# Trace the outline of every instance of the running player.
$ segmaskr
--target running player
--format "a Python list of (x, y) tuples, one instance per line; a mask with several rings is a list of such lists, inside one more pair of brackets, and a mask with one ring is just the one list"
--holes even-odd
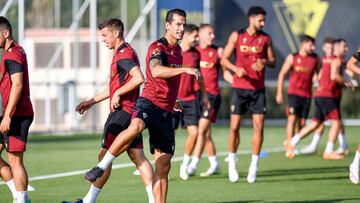
[[(298, 151), (300, 155), (301, 154), (315, 154), (317, 150), (322, 135), (324, 131), (324, 123), (322, 123), (315, 131), (312, 140), (310, 144), (299, 150), (295, 150)], [(324, 55), (322, 58), (322, 64), (326, 64), (326, 61), (332, 56), (333, 48), (333, 43), (334, 39), (331, 37), (326, 37), (324, 40), (322, 48), (324, 53)], [(345, 154), (349, 153), (348, 147), (345, 134), (343, 128), (338, 135), (339, 146), (337, 150), (336, 149), (336, 153), (341, 154)], [(318, 82), (318, 77), (316, 76), (315, 80), (317, 84)]]
[(299, 52), (294, 54), (289, 54), (286, 59), (282, 67), (278, 77), (278, 82), (276, 100), (278, 104), (283, 104), (283, 96), (282, 91), (285, 78), (286, 74), (291, 71), (289, 80), (288, 95), (288, 101), (286, 109), (287, 117), (287, 123), (286, 132), (287, 136), (285, 142), (289, 142), (296, 131), (297, 134), (300, 129), (304, 126), (310, 109), (310, 107), (312, 92), (313, 76), (318, 70), (318, 56), (314, 53), (315, 47), (315, 40), (312, 36), (305, 35), (301, 37), (301, 42)]
[[(237, 149), (240, 142), (240, 137), (239, 132), (242, 116), (248, 110), (252, 113), (253, 125), (254, 130), (252, 143), (253, 145), (252, 158), (247, 179), (249, 183), (255, 182), (257, 172), (259, 155), (263, 140), (264, 117), (266, 110), (265, 85), (264, 82), (265, 70), (265, 66), (274, 67), (275, 63), (275, 58), (272, 47), (271, 37), (261, 30), (265, 24), (266, 11), (262, 7), (256, 6), (252, 6), (248, 11), (249, 26), (242, 30), (233, 32), (230, 36), (221, 59), (221, 64), (235, 73), (234, 80), (232, 84), (230, 130), (228, 164), (229, 179), (232, 183), (238, 181), (239, 175), (236, 167)], [(236, 64), (231, 63), (230, 58), (235, 50), (236, 52)]]
[[(359, 183), (359, 174), (360, 156), (360, 143), (359, 143), (355, 154), (353, 162), (350, 164), (349, 168), (350, 174), (349, 172), (349, 177), (352, 183), (357, 184)], [(357, 51), (355, 53), (350, 59), (347, 64), (347, 69), (358, 75), (360, 75), (360, 67), (357, 65), (360, 61), (360, 46)]]
[[(8, 163), (0, 157), (0, 174), (4, 181), (6, 181), (13, 194), (14, 199), (19, 203), (30, 202), (27, 191), (28, 183), (28, 176), (24, 164), (23, 156), (25, 152), (29, 128), (33, 120), (34, 114), (30, 97), (28, 69), (26, 54), (24, 50), (12, 37), (12, 27), (9, 21), (4, 17), (0, 15), (0, 48), (5, 50), (0, 65), (0, 90), (4, 112), (1, 118), (0, 129), (0, 154), (6, 147), (7, 153)], [(16, 191), (16, 196), (15, 194), (13, 183), (15, 185)]]
[[(182, 74), (179, 89), (178, 95), (177, 96), (180, 101), (182, 108), (182, 112), (176, 113), (179, 116), (174, 116), (175, 120), (175, 129), (180, 122), (182, 126), (187, 128), (188, 136), (186, 141), (185, 152), (183, 157), (183, 161), (180, 167), (180, 178), (184, 180), (188, 179), (187, 167), (190, 162), (190, 157), (193, 152), (196, 143), (196, 139), (198, 135), (198, 123), (200, 116), (200, 110), (199, 103), (196, 98), (196, 91), (195, 89), (196, 81), (194, 76), (186, 74)], [(184, 34), (183, 38), (180, 43), (180, 46), (182, 50), (183, 60), (183, 66), (199, 69), (200, 55), (199, 51), (195, 49), (195, 45), (199, 35), (199, 29), (196, 25), (190, 24), (186, 24), (184, 28)], [(207, 96), (205, 92), (203, 83), (200, 83), (201, 91), (203, 95), (203, 102), (206, 107), (209, 103)]]
[[(209, 24), (201, 24), (199, 30), (199, 44), (196, 48), (200, 53), (200, 69), (204, 79), (204, 85), (210, 104), (210, 108), (206, 108), (202, 106), (201, 112), (201, 117), (199, 121), (199, 135), (198, 135), (194, 152), (191, 163), (188, 167), (187, 171), (190, 175), (194, 175), (200, 160), (202, 153), (205, 147), (210, 165), (207, 171), (200, 174), (200, 176), (209, 176), (220, 171), (220, 167), (216, 155), (216, 148), (211, 136), (211, 123), (215, 122), (217, 113), (220, 107), (221, 101), (220, 90), (218, 82), (220, 70), (220, 58), (222, 50), (213, 44), (213, 42), (215, 35), (213, 27)], [(201, 97), (198, 93), (198, 97), (201, 98)]]
[(180, 74), (185, 73), (195, 75), (199, 80), (201, 76), (200, 72), (196, 69), (188, 67), (182, 67), (182, 55), (180, 47), (177, 42), (182, 39), (184, 31), (184, 25), (186, 22), (186, 12), (180, 9), (174, 9), (167, 12), (165, 21), (166, 35), (160, 39), (153, 42), (149, 47), (146, 59), (146, 82), (141, 96), (137, 101), (132, 114), (132, 120), (129, 127), (118, 135), (102, 160), (92, 169), (85, 174), (85, 179), (91, 182), (94, 182), (103, 175), (104, 171), (112, 162), (116, 157), (127, 150), (133, 140), (147, 127), (149, 131), (150, 139), (150, 149), (153, 155), (154, 153), (155, 169), (153, 180), (153, 192), (156, 202), (166, 202), (168, 186), (168, 176), (171, 166), (171, 159), (174, 153), (175, 147), (175, 140), (172, 122), (173, 116), (173, 109), (175, 104), (180, 82)]
[(295, 134), (290, 143), (287, 143), (286, 150), (286, 156), (293, 159), (295, 155), (294, 151), (296, 146), (300, 141), (302, 139), (317, 128), (326, 120), (331, 120), (332, 122), (326, 147), (322, 157), (326, 160), (332, 160), (341, 159), (345, 156), (335, 153), (333, 149), (336, 139), (341, 129), (340, 110), (340, 101), (342, 90), (342, 86), (352, 87), (352, 83), (343, 79), (341, 70), (347, 50), (347, 45), (345, 39), (338, 39), (334, 41), (334, 56), (330, 57), (327, 61), (325, 61), (319, 74), (320, 78), (318, 87), (315, 93), (315, 99), (316, 111), (315, 116), (311, 123), (303, 128), (298, 134)]
[[(138, 57), (135, 51), (129, 44), (124, 41), (123, 32), (124, 28), (122, 22), (117, 19), (108, 19), (101, 23), (98, 27), (104, 42), (109, 49), (115, 49), (110, 69), (110, 81), (109, 86), (92, 98), (87, 101), (81, 102), (75, 110), (82, 114), (96, 104), (106, 99), (110, 98), (110, 113), (104, 127), (104, 130), (100, 152), (98, 156), (100, 161), (107, 151), (118, 134), (130, 125), (131, 115), (135, 102), (139, 96), (139, 86), (144, 82), (144, 78), (141, 72)], [(132, 143), (127, 151), (128, 155), (139, 171), (147, 191), (149, 202), (154, 202), (154, 198), (152, 192), (152, 178), (153, 172), (152, 167), (144, 155), (143, 148), (142, 136), (140, 135), (132, 141)], [(103, 176), (95, 181), (91, 186), (88, 192), (84, 198), (77, 202), (92, 203), (96, 202), (98, 195), (110, 176), (111, 170), (111, 164), (106, 169)]]

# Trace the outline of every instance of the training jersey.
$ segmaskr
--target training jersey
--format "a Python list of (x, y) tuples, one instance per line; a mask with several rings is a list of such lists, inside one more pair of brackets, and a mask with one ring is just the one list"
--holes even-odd
[(150, 60), (155, 59), (162, 61), (163, 66), (175, 68), (181, 68), (183, 59), (181, 51), (181, 47), (177, 44), (174, 46), (170, 45), (165, 37), (153, 42), (149, 47), (146, 58), (146, 79), (144, 87), (141, 96), (149, 100), (154, 104), (159, 107), (167, 111), (172, 112), (174, 107), (178, 92), (180, 81), (181, 74), (176, 76), (168, 78), (156, 78), (152, 76), (149, 64)]
[[(109, 84), (110, 96), (110, 101), (116, 91), (124, 85), (132, 78), (129, 73), (133, 67), (140, 66), (139, 60), (137, 55), (134, 49), (127, 43), (123, 43), (114, 53), (110, 69), (110, 80)], [(131, 114), (133, 110), (134, 105), (136, 101), (139, 96), (139, 87), (130, 91), (125, 94), (120, 96), (120, 100), (121, 108), (128, 113)], [(110, 111), (115, 111), (113, 110), (110, 104)]]
[(342, 93), (342, 89), (341, 85), (331, 79), (331, 65), (332, 61), (337, 58), (334, 56), (331, 56), (327, 57), (323, 57), (322, 62), (321, 75), (320, 73), (319, 85), (315, 92), (315, 96), (318, 97), (340, 98)]
[(300, 96), (308, 98), (311, 98), (312, 94), (312, 82), (313, 76), (317, 68), (318, 63), (318, 59), (316, 54), (313, 54), (305, 56), (301, 56), (300, 54), (296, 53), (297, 54), (293, 54), (293, 63), (291, 69), (289, 82), (288, 93), (289, 94)]
[(1, 93), (4, 112), (5, 112), (7, 106), (9, 101), (10, 93), (12, 86), (11, 75), (17, 73), (23, 73), (23, 85), (20, 97), (17, 104), (15, 108), (11, 114), (11, 116), (33, 116), (34, 114), (32, 104), (30, 99), (30, 95), (29, 80), (27, 59), (26, 54), (24, 50), (21, 46), (14, 42), (13, 42), (8, 49), (4, 52), (0, 66), (0, 89)]
[(245, 30), (247, 29), (243, 29), (238, 32), (238, 38), (235, 46), (236, 48), (236, 66), (244, 68), (247, 74), (240, 78), (234, 74), (234, 81), (232, 85), (233, 88), (238, 88), (252, 90), (259, 90), (265, 88), (264, 78), (265, 74), (265, 68), (259, 72), (252, 69), (251, 65), (256, 62), (257, 59), (267, 59), (267, 49), (271, 39), (269, 35), (262, 31), (251, 35)]
[[(181, 73), (181, 78), (177, 97), (182, 100), (185, 101), (191, 101), (196, 99), (196, 95), (195, 84), (197, 84), (197, 82), (195, 76), (184, 73), (182, 75)], [(189, 67), (199, 69), (200, 55), (199, 51), (198, 51), (194, 48), (192, 48), (187, 51), (183, 51), (182, 53), (183, 57), (183, 67)]]
[[(220, 59), (218, 53), (218, 47), (214, 45), (209, 46), (204, 49), (203, 49), (199, 46), (195, 47), (200, 53), (200, 68), (204, 81), (205, 91), (213, 95), (217, 95), (220, 94), (220, 90), (218, 82), (219, 77), (220, 63)], [(196, 89), (198, 90), (201, 88), (197, 84)]]

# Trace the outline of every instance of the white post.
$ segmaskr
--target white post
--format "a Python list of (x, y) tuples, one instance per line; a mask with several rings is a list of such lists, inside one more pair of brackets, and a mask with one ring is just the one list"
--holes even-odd
[(11, 6), (14, 0), (9, 0), (7, 1), (6, 2), (6, 3), (2, 9), (0, 13), (0, 16), (6, 16), (6, 14), (8, 10)]
[(206, 23), (210, 23), (211, 21), (211, 4), (210, 0), (203, 0), (203, 22)]
[(151, 38), (150, 40), (152, 41), (156, 39), (157, 37), (157, 30), (158, 32), (157, 28), (158, 24), (157, 19), (157, 1), (154, 5), (156, 9), (152, 9), (151, 12)]
[(124, 28), (124, 36), (126, 35), (128, 30), (127, 27), (128, 23), (127, 22), (128, 18), (127, 20), (128, 16), (127, 9), (127, 0), (121, 0), (121, 5), (119, 6), (121, 6), (120, 10), (121, 8), (121, 13), (120, 17), (122, 22), (123, 22)]
[(61, 26), (61, 4), (60, 0), (54, 0), (54, 27), (56, 28), (60, 28)]
[[(97, 29), (97, 2), (96, 0), (92, 0), (90, 3), (90, 44), (90, 66), (92, 71), (93, 83), (93, 94), (94, 96), (97, 92), (96, 83), (97, 53), (97, 35), (96, 37)], [(96, 105), (93, 109), (92, 115), (93, 119), (93, 131), (95, 132), (97, 128), (97, 110)]]
[(25, 23), (25, 16), (24, 11), (25, 13), (24, 4), (24, 0), (18, 0), (18, 42), (22, 47), (24, 44), (23, 45), (24, 41)]

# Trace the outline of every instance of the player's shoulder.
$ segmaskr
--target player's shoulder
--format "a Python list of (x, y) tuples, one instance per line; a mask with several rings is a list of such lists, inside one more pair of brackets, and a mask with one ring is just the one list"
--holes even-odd
[(15, 45), (11, 46), (7, 51), (6, 50), (7, 54), (3, 56), (5, 56), (5, 59), (14, 60), (19, 62), (19, 64), (26, 55), (25, 51), (22, 47), (17, 44), (13, 44)]
[(137, 55), (135, 50), (133, 49), (131, 45), (127, 43), (123, 43), (117, 50), (117, 54), (119, 58), (129, 58), (129, 57), (131, 58)]
[(269, 34), (262, 30), (260, 30), (258, 34), (263, 36), (270, 37), (270, 35)]
[(318, 54), (314, 52), (309, 55), (312, 59), (313, 58), (318, 59)]
[(194, 47), (190, 48), (189, 52), (190, 52), (195, 55), (200, 57), (200, 52), (197, 47)]
[[(236, 32), (238, 35), (242, 35), (246, 33), (246, 28), (241, 28), (240, 30), (236, 31)], [(235, 33), (235, 32), (234, 32), (234, 33)]]

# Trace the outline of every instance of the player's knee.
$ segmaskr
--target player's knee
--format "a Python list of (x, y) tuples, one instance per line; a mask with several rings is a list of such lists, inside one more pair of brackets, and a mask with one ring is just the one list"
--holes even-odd
[(144, 123), (143, 121), (138, 119), (134, 119), (131, 123), (130, 127), (129, 125), (129, 130), (135, 134), (137, 134), (137, 135), (141, 133), (144, 128)]
[(22, 166), (22, 158), (19, 156), (9, 156), (8, 159), (8, 164), (9, 164), (11, 168)]
[(263, 126), (264, 128), (263, 122), (254, 122), (253, 127), (255, 132), (262, 132), (263, 130)]

